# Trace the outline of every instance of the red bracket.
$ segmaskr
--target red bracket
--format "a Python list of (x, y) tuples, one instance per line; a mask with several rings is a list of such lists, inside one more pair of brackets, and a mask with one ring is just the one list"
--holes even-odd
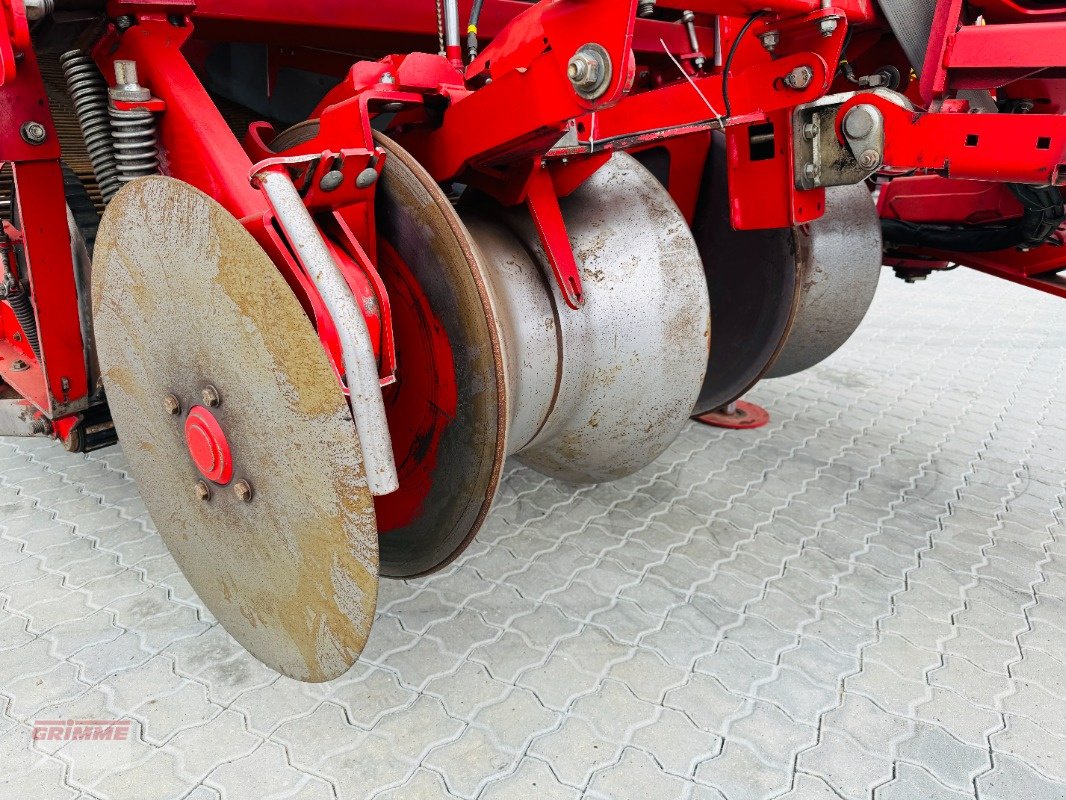
[(563, 297), (570, 308), (579, 309), (584, 303), (582, 280), (568, 235), (553, 180), (549, 171), (545, 168), (532, 172), (527, 187), (526, 204), (536, 227), (549, 262)]

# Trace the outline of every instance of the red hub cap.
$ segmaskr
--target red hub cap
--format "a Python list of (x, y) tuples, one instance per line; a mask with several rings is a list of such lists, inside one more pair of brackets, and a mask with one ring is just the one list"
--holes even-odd
[(229, 482), (233, 473), (232, 455), (225, 435), (218, 422), (207, 408), (200, 406), (196, 406), (190, 410), (185, 426), (185, 432), (188, 449), (194, 463), (205, 477), (218, 484), (223, 485)]

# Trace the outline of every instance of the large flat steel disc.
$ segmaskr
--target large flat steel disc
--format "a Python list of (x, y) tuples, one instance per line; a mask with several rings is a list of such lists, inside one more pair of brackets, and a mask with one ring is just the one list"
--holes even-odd
[(367, 486), (356, 429), (337, 378), (308, 318), (273, 263), (241, 225), (212, 199), (182, 182), (153, 176), (130, 184), (115, 197), (104, 215), (96, 245), (92, 289), (96, 337), (110, 407), (133, 474), (159, 533), (203, 602), (238, 642), (268, 666), (298, 680), (321, 681), (340, 676), (360, 655), (371, 627), (376, 603), (378, 559), (374, 506)]

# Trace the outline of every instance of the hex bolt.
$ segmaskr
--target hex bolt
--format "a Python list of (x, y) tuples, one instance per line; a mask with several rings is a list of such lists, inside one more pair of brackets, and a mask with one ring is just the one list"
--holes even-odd
[(200, 480), (195, 485), (195, 491), (198, 498), (203, 501), (208, 501), (211, 497), (211, 490), (206, 481)]
[(861, 153), (858, 159), (858, 163), (860, 167), (866, 170), (874, 170), (879, 164), (882, 156), (876, 150), (868, 149)]
[(55, 6), (54, 0), (25, 0), (24, 4), (26, 16), (29, 21), (34, 22), (52, 14)]
[(577, 93), (586, 99), (593, 100), (603, 95), (609, 86), (612, 72), (608, 52), (601, 46), (594, 43), (582, 45), (568, 63), (567, 75)]
[(26, 371), (30, 368), (27, 363), (23, 360), (19, 359), (14, 361), (12, 365), (12, 371), (17, 372), (21, 372)]
[(109, 95), (112, 99), (127, 102), (145, 102), (151, 99), (151, 92), (139, 83), (137, 64), (134, 60), (116, 60), (113, 65), (116, 85), (109, 89)]
[(850, 109), (843, 120), (842, 127), (845, 134), (850, 138), (861, 139), (869, 135), (873, 131), (875, 120), (869, 105), (861, 104)]
[(134, 17), (130, 15), (123, 15), (115, 18), (115, 24), (119, 31), (123, 32), (132, 27), (135, 21)]
[(166, 412), (171, 415), (176, 415), (180, 414), (182, 407), (180, 399), (175, 395), (171, 393), (166, 395), (163, 400), (163, 406)]
[(804, 177), (813, 182), (817, 180), (820, 171), (817, 165), (808, 162), (804, 167)]
[(818, 126), (812, 122), (804, 124), (802, 131), (803, 137), (808, 140), (814, 140), (818, 134)]
[(396, 84), (396, 79), (391, 72), (384, 72), (380, 79), (380, 84), (386, 84), (391, 85)]
[(791, 88), (797, 90), (801, 90), (807, 87), (813, 79), (814, 73), (813, 69), (805, 64), (794, 68), (783, 79), (785, 84)]
[(236, 482), (233, 487), (234, 492), (238, 499), (246, 503), (250, 503), (253, 498), (253, 490), (249, 482), (243, 479)]
[(759, 35), (764, 48), (768, 52), (773, 53), (780, 41), (780, 35), (778, 31), (772, 30)]
[(837, 18), (827, 17), (819, 20), (819, 29), (823, 37), (830, 37), (836, 30), (838, 26)]
[(638, 3), (637, 12), (638, 17), (645, 18), (651, 17), (655, 10), (656, 4), (656, 0), (642, 0)]
[(214, 386), (209, 384), (203, 388), (201, 395), (202, 400), (205, 406), (213, 408), (218, 407), (221, 403), (221, 397), (218, 391)]
[[(682, 13), (681, 23), (685, 26), (689, 40), (690, 48), (693, 53), (699, 52), (699, 43), (695, 23), (695, 14), (691, 10), (687, 10)], [(694, 58), (693, 63), (697, 70), (703, 69), (706, 61), (702, 56)]]
[(342, 185), (344, 177), (343, 173), (339, 170), (330, 170), (322, 176), (319, 186), (322, 191), (327, 192), (331, 192), (336, 190)]
[(45, 142), (47, 138), (47, 129), (42, 123), (35, 121), (27, 121), (21, 126), (20, 133), (24, 141), (32, 145), (39, 145)]

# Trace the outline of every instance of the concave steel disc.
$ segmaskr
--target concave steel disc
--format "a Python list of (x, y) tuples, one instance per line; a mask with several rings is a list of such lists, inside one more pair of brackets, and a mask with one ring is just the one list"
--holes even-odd
[[(128, 185), (111, 201), (98, 232), (92, 283), (95, 329), (108, 401), (132, 472), (159, 533), (200, 598), (233, 637), (267, 666), (301, 681), (325, 681), (345, 673), (362, 651), (373, 621), (377, 590), (378, 557), (374, 507), (367, 485), (357, 433), (340, 384), (303, 309), (270, 259), (240, 224), (212, 199), (178, 180), (151, 176)], [(205, 455), (231, 464), (232, 475), (206, 469)], [(191, 451), (185, 433), (187, 424), (200, 433)], [(203, 393), (211, 386), (222, 401), (215, 406)], [(243, 480), (250, 490), (243, 498), (236, 490)], [(225, 485), (206, 478), (207, 471)]]
[(724, 137), (715, 136), (693, 228), (693, 233), (704, 261), (712, 309), (711, 348), (705, 381), (693, 413), (702, 414), (722, 407), (745, 395), (765, 373), (776, 358), (788, 335), (799, 301), (799, 266), (794, 255), (792, 228), (736, 231), (731, 228)]
[(881, 225), (874, 199), (864, 184), (827, 188), (825, 213), (822, 217), (794, 232), (794, 259), (800, 270), (798, 307), (785, 341), (765, 377), (770, 378), (782, 377), (803, 371), (823, 361), (845, 344), (858, 328), (872, 304), (881, 273), (882, 257)]
[[(389, 296), (396, 347), (397, 382), (385, 390), (386, 409), (400, 481), (399, 491), (375, 498), (380, 534), (380, 572), (386, 577), (407, 578), (438, 570), (456, 558), (474, 538), (491, 508), (507, 452), (507, 386), (496, 315), (483, 272), (484, 259), (441, 187), (401, 145), (381, 133), (375, 133), (376, 143), (387, 155), (376, 191), (378, 270)], [(313, 118), (277, 134), (270, 146), (279, 153), (310, 141), (320, 133), (320, 122)]]
[(390, 295), (397, 345), (397, 382), (386, 394), (386, 407), (400, 474), (400, 491), (376, 499), (381, 528), (380, 547), (382, 575), (406, 578), (432, 571), (450, 562), (470, 543), (490, 510), (506, 455), (507, 423), (507, 386), (496, 316), (483, 273), (483, 258), (444, 192), (414, 158), (393, 141), (378, 133), (376, 142), (388, 153), (376, 194), (380, 273)]

